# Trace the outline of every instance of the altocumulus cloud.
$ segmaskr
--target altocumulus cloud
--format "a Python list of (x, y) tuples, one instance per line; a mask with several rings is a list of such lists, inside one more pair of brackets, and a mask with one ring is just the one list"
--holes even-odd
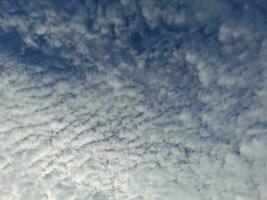
[(7, 200), (202, 200), (267, 200), (267, 41), (267, 5), (265, 0), (232, 0), (214, 1), (176, 0), (164, 1), (148, 0), (132, 1), (128, 0), (102, 1), (91, 0), (45, 1), (31, 1), (2, 0), (0, 6), (0, 200)]

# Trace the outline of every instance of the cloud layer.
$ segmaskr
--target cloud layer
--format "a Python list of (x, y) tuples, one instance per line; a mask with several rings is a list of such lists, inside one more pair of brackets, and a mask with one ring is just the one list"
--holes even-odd
[(13, 1), (0, 1), (0, 192), (0, 199), (7, 200), (91, 200), (195, 200), (267, 200), (267, 63), (267, 30), (266, 22), (267, 4), (263, 1), (235, 0), (215, 1), (207, 0), (199, 2), (191, 0), (156, 1), (152, 0), (136, 1), (123, 0), (119, 1), (70, 0), (60, 4), (52, 1)]

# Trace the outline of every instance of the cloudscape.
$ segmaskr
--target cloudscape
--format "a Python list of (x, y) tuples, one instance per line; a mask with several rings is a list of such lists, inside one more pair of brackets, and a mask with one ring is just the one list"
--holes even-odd
[(267, 2), (262, 0), (68, 0), (0, 0), (0, 200), (267, 200)]

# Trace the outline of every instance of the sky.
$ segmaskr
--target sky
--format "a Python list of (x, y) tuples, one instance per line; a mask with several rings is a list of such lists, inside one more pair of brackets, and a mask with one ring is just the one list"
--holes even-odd
[(59, 1), (47, 0), (42, 1), (28, 0), (1, 0), (0, 5), (0, 200), (267, 200), (267, 10), (266, 0), (163, 0), (63, 0)]

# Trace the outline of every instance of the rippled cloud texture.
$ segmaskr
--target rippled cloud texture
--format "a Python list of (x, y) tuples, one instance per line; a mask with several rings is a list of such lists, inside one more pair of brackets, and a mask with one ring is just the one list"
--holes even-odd
[(267, 4), (265, 0), (173, 0), (169, 1), (143, 0), (98, 0), (34, 1), (2, 0), (0, 4), (0, 200), (192, 200), (267, 200), (267, 194)]

